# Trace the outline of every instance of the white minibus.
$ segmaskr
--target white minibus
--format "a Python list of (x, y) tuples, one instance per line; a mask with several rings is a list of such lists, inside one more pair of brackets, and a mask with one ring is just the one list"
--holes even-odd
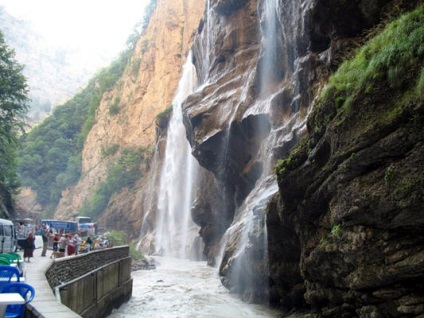
[(5, 219), (0, 219), (0, 253), (2, 253), (15, 252), (17, 248), (17, 240), (15, 231), (14, 226), (12, 221)]

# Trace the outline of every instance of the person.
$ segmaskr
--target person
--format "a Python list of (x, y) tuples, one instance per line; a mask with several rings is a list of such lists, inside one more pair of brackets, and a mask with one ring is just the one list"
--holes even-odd
[(109, 247), (109, 242), (106, 236), (103, 241), (103, 247), (105, 248)]
[(75, 255), (78, 255), (80, 246), (81, 244), (82, 239), (81, 238), (78, 234), (75, 234), (74, 238), (75, 248)]
[(81, 244), (79, 248), (79, 253), (87, 253), (86, 246), (86, 242), (87, 241), (83, 240), (82, 239)]
[(58, 245), (59, 254), (60, 253), (65, 253), (66, 246), (67, 242), (66, 235), (63, 233), (59, 240)]
[(48, 243), (49, 231), (47, 227), (44, 227), (41, 233), (42, 237), (43, 244), (43, 248), (42, 251), (41, 256), (44, 257), (46, 256), (47, 248)]
[(58, 233), (55, 233), (53, 237), (53, 251), (56, 252), (58, 251), (58, 243), (60, 239), (60, 237)]
[(87, 237), (86, 242), (86, 251), (89, 252), (90, 252), (91, 248), (93, 243), (90, 237)]
[(92, 249), (97, 250), (101, 248), (99, 238), (98, 238), (96, 240), (95, 238), (94, 244), (94, 248)]
[(26, 242), (24, 250), (24, 262), (27, 257), (28, 261), (29, 262), (30, 262), (30, 258), (33, 257), (33, 252), (35, 248), (35, 237), (32, 232), (30, 232), (26, 240)]
[(74, 254), (75, 252), (75, 245), (76, 241), (71, 232), (68, 236), (67, 243), (67, 255), (69, 256)]

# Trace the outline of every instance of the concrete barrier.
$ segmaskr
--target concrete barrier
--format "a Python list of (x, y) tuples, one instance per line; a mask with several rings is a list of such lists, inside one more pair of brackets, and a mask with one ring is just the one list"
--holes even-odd
[(46, 273), (46, 277), (51, 287), (62, 303), (84, 318), (105, 317), (114, 309), (130, 299), (132, 292), (131, 263), (131, 259), (128, 246), (121, 246), (92, 252), (72, 257), (68, 257), (55, 260)]

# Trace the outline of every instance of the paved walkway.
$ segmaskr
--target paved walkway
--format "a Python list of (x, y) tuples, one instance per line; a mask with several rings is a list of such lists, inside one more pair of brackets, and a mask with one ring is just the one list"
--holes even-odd
[[(34, 258), (31, 258), (29, 263), (24, 262), (24, 269), (25, 281), (34, 287), (35, 291), (35, 298), (28, 306), (31, 311), (38, 317), (53, 318), (71, 318), (82, 317), (77, 314), (61, 303), (57, 300), (45, 276), (45, 272), (53, 261), (50, 257), (52, 251), (48, 249), (46, 258), (41, 256), (42, 248), (37, 248), (34, 252)], [(23, 252), (19, 252), (22, 256)]]

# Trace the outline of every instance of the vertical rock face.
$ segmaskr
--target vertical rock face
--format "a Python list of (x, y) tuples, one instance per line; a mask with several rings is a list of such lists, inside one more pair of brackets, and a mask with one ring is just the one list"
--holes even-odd
[[(188, 98), (184, 106), (186, 123), (194, 154), (202, 166), (214, 174), (217, 184), (213, 189), (224, 187), (222, 191), (211, 196), (221, 200), (208, 200), (204, 203), (198, 202), (200, 206), (209, 206), (212, 211), (213, 220), (205, 213), (206, 220), (200, 216), (202, 209), (194, 209), (195, 218), (200, 224), (207, 225), (203, 231), (209, 233), (211, 228), (220, 228), (219, 237), (232, 221), (236, 204), (240, 204), (249, 191), (260, 173), (260, 167), (252, 167), (244, 173), (240, 172), (246, 164), (250, 162), (252, 155), (259, 147), (258, 140), (254, 140), (254, 134), (248, 135), (248, 127), (244, 127), (237, 122), (240, 118), (235, 117), (243, 114), (234, 114), (242, 102), (240, 99), (251, 71), (255, 66), (259, 52), (256, 3), (249, 3), (230, 11), (226, 10), (226, 16), (218, 15), (212, 8), (199, 29), (199, 35), (193, 47), (194, 63), (198, 72), (198, 78), (204, 80), (204, 87)], [(221, 1), (214, 4), (220, 7)], [(254, 126), (246, 120), (247, 125)], [(230, 128), (232, 133), (227, 133)]]
[[(271, 261), (271, 278), (281, 302), (288, 308), (299, 305), (298, 300), (300, 294), (308, 306), (325, 317), (417, 317), (423, 314), (423, 279), (424, 275), (423, 212), (424, 195), (423, 190), (423, 130), (424, 117), (422, 92), (409, 100), (424, 65), (420, 62), (409, 69), (408, 74), (398, 75), (395, 85), (385, 76), (368, 80), (368, 85), (374, 87), (371, 92), (352, 97), (350, 109), (338, 110), (337, 99), (324, 99), (308, 118), (309, 136), (279, 171), (279, 180), (281, 203), (277, 197), (270, 207), (270, 239), (283, 246), (284, 250), (274, 249)], [(422, 6), (416, 22), (417, 27), (407, 34), (424, 32), (421, 24), (424, 10)], [(385, 43), (386, 50), (392, 43)]]
[[(308, 12), (300, 4), (290, 3), (283, 5), (275, 1), (210, 1), (209, 10), (199, 29), (199, 33), (193, 47), (195, 65), (202, 83), (197, 92), (187, 98), (184, 106), (187, 134), (195, 156), (203, 167), (213, 173), (216, 186), (208, 189), (213, 195), (200, 197), (193, 209), (194, 220), (202, 227), (200, 234), (205, 238), (206, 251), (210, 264), (220, 262), (219, 247), (224, 248), (223, 261), (220, 265), (223, 283), (234, 292), (239, 292), (248, 301), (264, 301), (268, 295), (265, 279), (267, 272), (265, 245), (266, 237), (263, 227), (264, 217), (262, 192), (267, 194), (273, 183), (266, 179), (271, 178), (273, 167), (277, 159), (284, 157), (302, 134), (304, 118), (311, 103), (313, 85), (324, 66), (308, 50), (308, 34), (304, 24)], [(207, 206), (211, 213), (204, 213), (205, 209), (198, 209)], [(222, 242), (221, 236), (228, 229)], [(206, 202), (210, 198), (221, 199)]]
[[(174, 1), (158, 0), (155, 10), (150, 20), (149, 25), (137, 43), (130, 63), (123, 76), (113, 90), (104, 95), (96, 114), (96, 121), (87, 137), (82, 156), (82, 177), (76, 186), (70, 188), (64, 192), (55, 216), (59, 218), (66, 218), (76, 214), (81, 206), (94, 192), (98, 183), (105, 179), (108, 166), (125, 147), (142, 147), (150, 150), (155, 146), (156, 134), (155, 117), (170, 106), (180, 75), (180, 71), (191, 42), (193, 33), (197, 27), (204, 10), (204, 1), (192, 0), (186, 1), (180, 0)], [(108, 213), (102, 217), (101, 226), (111, 223), (137, 236), (141, 226), (143, 211), (143, 206), (140, 201), (144, 196), (141, 191), (123, 194), (111, 205)], [(119, 150), (114, 156), (104, 156), (106, 150), (119, 144)], [(150, 168), (147, 162), (143, 170)], [(112, 107), (118, 110), (112, 113)]]
[[(303, 132), (302, 120), (314, 105), (314, 98), (328, 78), (353, 48), (361, 43), (362, 34), (380, 22), (384, 13), (397, 7), (414, 7), (414, 3), (381, 0), (348, 2), (328, 1), (276, 2), (277, 19), (274, 38), (264, 35), (269, 25), (270, 16), (266, 9), (267, 1), (209, 1), (210, 9), (201, 24), (193, 48), (193, 60), (202, 83), (197, 92), (187, 98), (184, 107), (187, 136), (192, 146), (194, 155), (202, 166), (213, 173), (215, 187), (208, 187), (209, 195), (199, 196), (193, 211), (194, 220), (200, 225), (210, 263), (216, 263), (219, 247), (224, 243), (219, 241), (224, 229), (230, 226), (228, 243), (221, 266), (223, 281), (231, 290), (244, 294), (247, 299), (256, 300), (266, 292), (257, 282), (241, 283), (231, 277), (231, 269), (239, 266), (241, 255), (239, 247), (247, 221), (243, 210), (247, 199), (276, 161), (287, 156), (291, 147), (296, 144)], [(341, 279), (347, 272), (338, 272), (333, 266), (342, 268), (343, 256), (334, 256), (334, 265), (325, 258), (332, 256), (324, 253), (320, 259), (309, 258), (308, 243), (319, 241), (316, 233), (331, 229), (326, 218), (317, 226), (317, 216), (324, 217), (326, 209), (332, 210), (329, 218), (345, 209), (353, 213), (364, 210), (360, 206), (344, 207), (349, 192), (360, 191), (360, 185), (371, 180), (359, 181), (362, 171), (358, 171), (355, 187), (341, 187), (340, 176), (336, 177), (330, 191), (327, 187), (327, 176), (320, 174), (317, 167), (316, 175), (303, 170), (290, 178), (290, 183), (279, 183), (285, 206), (300, 202), (296, 199), (304, 189), (298, 189), (297, 183), (305, 182), (305, 188), (325, 181), (326, 190), (316, 190), (316, 199), (309, 199), (310, 191), (302, 199), (313, 201), (299, 218), (298, 212), (288, 213), (275, 198), (271, 203), (267, 221), (270, 265), (270, 301), (288, 309), (303, 306), (307, 303), (321, 308), (323, 299), (343, 305), (343, 292), (326, 291), (315, 279), (326, 281), (331, 278), (319, 278), (321, 268)], [(243, 265), (244, 270), (257, 270), (259, 275), (266, 269), (260, 269), (256, 258), (265, 256), (254, 251), (255, 241), (260, 241), (261, 232), (256, 239), (253, 232), (249, 232), (244, 254), (250, 254), (251, 266)], [(333, 146), (337, 141), (322, 142), (316, 150), (316, 161), (324, 164), (334, 152)], [(362, 242), (369, 234), (359, 221), (346, 236)], [(276, 46), (274, 53), (266, 51), (269, 40)], [(273, 58), (272, 67), (267, 69), (268, 54)], [(349, 140), (350, 136), (337, 130), (337, 134)], [(338, 286), (334, 282), (336, 288), (349, 289), (348, 285)], [(372, 312), (372, 308), (363, 308), (363, 313)], [(337, 310), (326, 314), (338, 316)], [(337, 248), (357, 248), (343, 245)], [(361, 294), (346, 294), (354, 298)], [(264, 150), (266, 143), (272, 150)], [(336, 226), (333, 231), (337, 232), (341, 229)], [(383, 248), (377, 244), (375, 250)], [(304, 278), (314, 276), (310, 281)], [(344, 204), (336, 208), (332, 205)], [(354, 252), (349, 257), (354, 258)]]
[[(194, 1), (160, 1), (146, 33), (137, 44), (133, 65), (140, 64), (140, 68), (129, 68), (121, 84), (104, 98), (98, 111), (96, 124), (88, 136), (83, 155), (84, 177), (77, 186), (68, 190), (57, 215), (75, 212), (105, 173), (110, 158), (102, 158), (101, 150), (113, 145), (153, 147), (156, 129), (164, 129), (166, 120), (154, 125), (154, 117), (170, 105), (179, 77), (175, 69), (181, 67), (192, 32), (197, 28), (192, 48), (199, 86), (183, 103), (184, 123), (193, 154), (203, 168), (199, 176), (197, 197), (193, 204), (192, 218), (199, 226), (209, 264), (219, 265), (223, 283), (232, 291), (242, 294), (248, 301), (269, 301), (288, 310), (305, 307), (331, 317), (402, 317), (422, 314), (423, 261), (422, 232), (423, 181), (422, 176), (422, 99), (401, 110), (387, 106), (389, 102), (403, 98), (401, 91), (388, 94), (384, 85), (375, 87), (376, 99), (366, 96), (357, 100), (360, 110), (344, 121), (335, 115), (334, 105), (328, 103), (313, 112), (317, 97), (330, 76), (353, 49), (363, 43), (362, 35), (381, 21), (387, 11), (398, 15), (397, 9), (411, 9), (420, 1), (384, 0), (357, 1), (307, 0), (299, 1), (255, 0), (207, 0), (204, 18), (197, 23), (205, 4)], [(140, 191), (118, 195), (100, 221), (104, 224), (112, 223), (118, 228), (144, 230), (144, 245), (153, 245), (154, 214), (150, 214), (143, 220), (145, 201), (153, 190), (140, 181)], [(279, 172), (279, 196), (273, 169), (277, 161), (287, 156), (303, 135), (309, 135), (303, 147), (290, 157), (286, 170)], [(118, 96), (119, 113), (111, 116), (109, 109)], [(165, 140), (160, 135), (157, 154), (162, 157)], [(391, 118), (387, 121), (362, 121), (380, 117), (382, 113)], [(145, 169), (157, 169), (147, 163)]]

